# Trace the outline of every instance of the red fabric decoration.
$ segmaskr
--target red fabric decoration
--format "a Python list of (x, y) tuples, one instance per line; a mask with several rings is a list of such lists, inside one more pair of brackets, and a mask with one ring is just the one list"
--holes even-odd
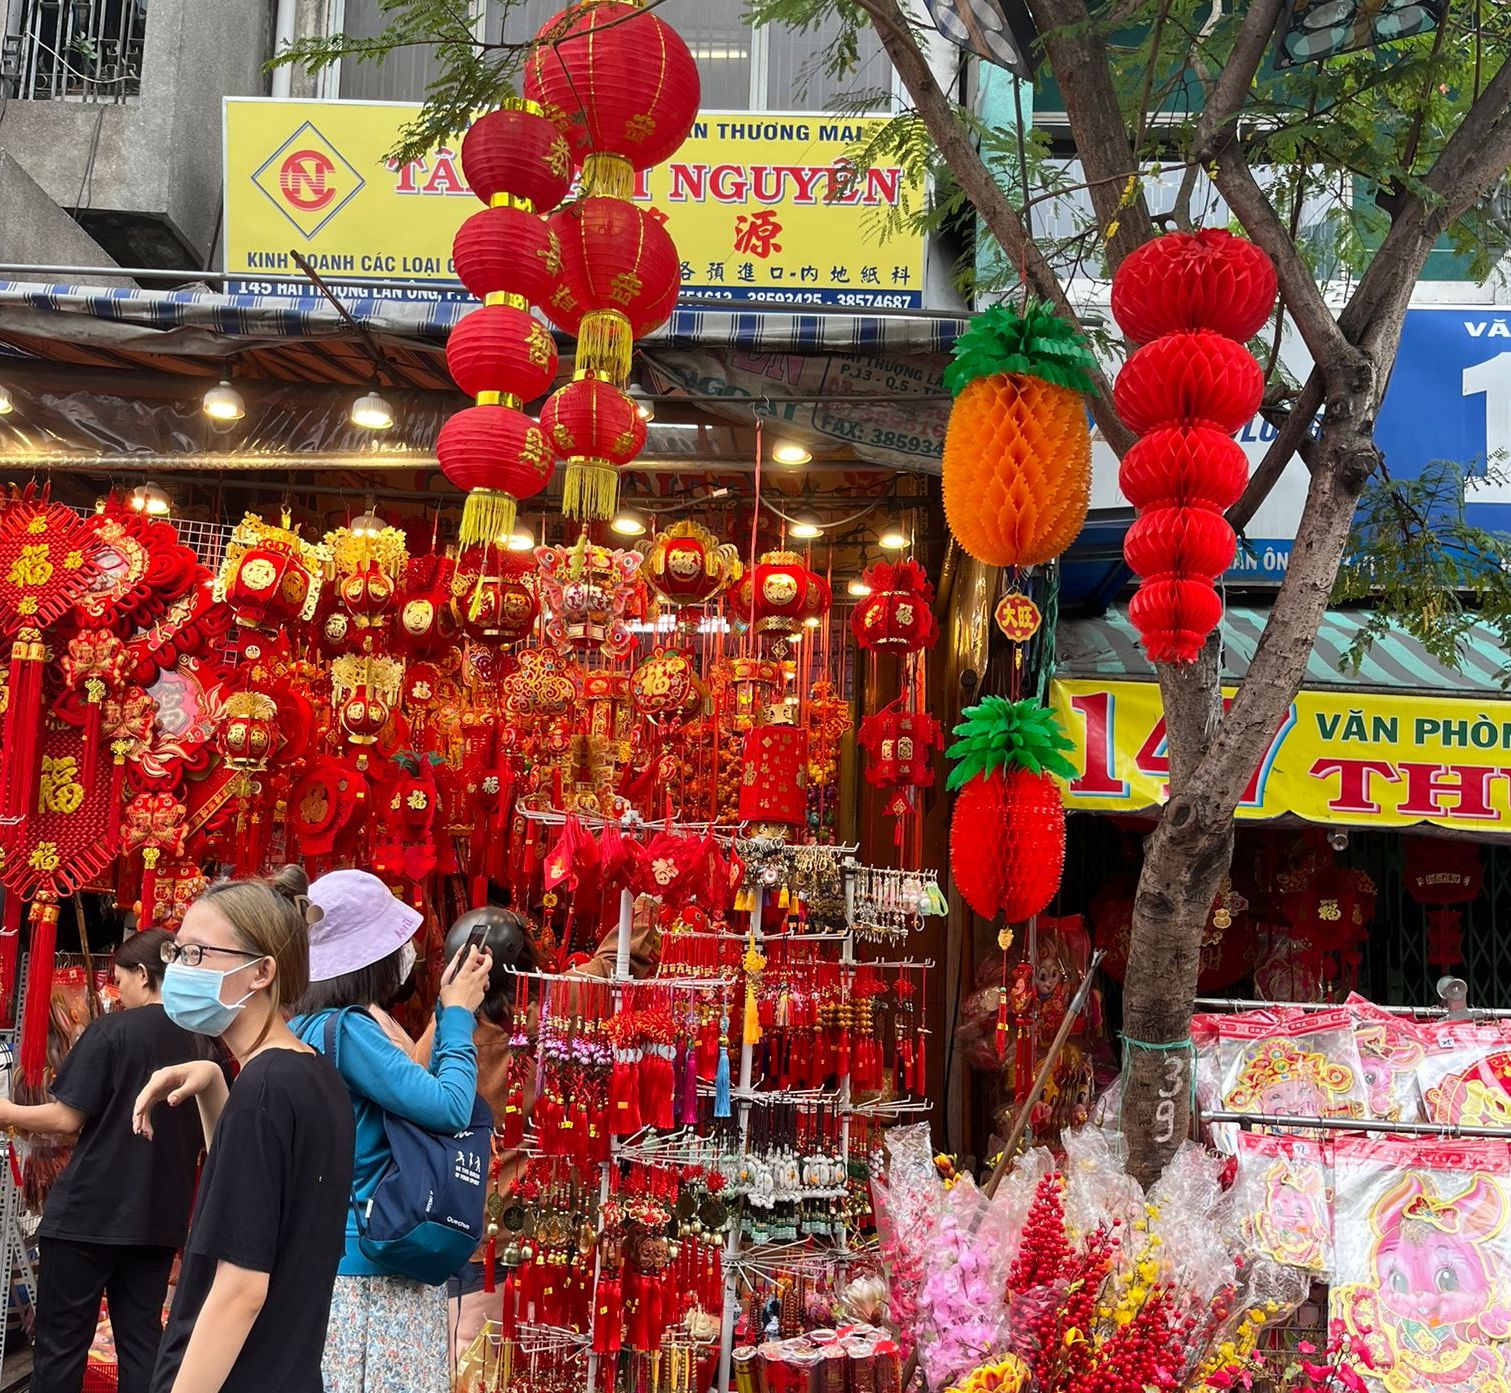
[(1114, 386), (1114, 403), (1122, 421), (1141, 436), (1163, 427), (1205, 425), (1231, 435), (1252, 420), (1262, 400), (1264, 381), (1262, 368), (1242, 345), (1213, 332), (1197, 331), (1168, 335), (1136, 351), (1123, 367)]
[(806, 618), (820, 618), (828, 611), (832, 598), (827, 582), (810, 569), (799, 555), (789, 552), (769, 552), (763, 554), (755, 567), (743, 577), (736, 592), (735, 607), (738, 617), (752, 619), (756, 634), (781, 641), (800, 631)]
[(410, 558), (408, 562), (401, 604), (395, 629), (401, 646), (415, 658), (435, 658), (450, 647), (455, 637), (455, 618), (451, 608), (451, 581), (456, 564), (445, 558), (429, 554)]
[(526, 311), (505, 305), (487, 305), (472, 311), (461, 319), (451, 331), (446, 350), (448, 371), (466, 396), (493, 399), (495, 395), (510, 395), (525, 403), (534, 400), (549, 391), (557, 371), (557, 350), (548, 329)]
[(951, 873), (961, 895), (977, 914), (989, 919), (1001, 913), (1009, 924), (1023, 922), (1046, 909), (1059, 889), (1065, 851), (1065, 817), (1059, 786), (1053, 777), (1019, 769), (997, 770), (985, 777), (973, 779), (961, 789), (952, 817), (950, 844)]
[(176, 530), (170, 521), (137, 511), (113, 496), (102, 511), (89, 516), (84, 523), (94, 536), (93, 557), (101, 571), (74, 609), (80, 627), (110, 626), (123, 640), (156, 622), (176, 600), (207, 574), (193, 551), (179, 542)]
[(870, 650), (903, 653), (932, 649), (938, 638), (938, 627), (932, 611), (934, 591), (922, 566), (915, 561), (906, 560), (898, 563), (880, 562), (867, 569), (862, 580), (871, 587), (871, 593), (856, 606), (851, 616), (851, 628), (859, 647)]
[(549, 219), (562, 248), (562, 272), (556, 289), (543, 308), (554, 326), (578, 338), (576, 366), (620, 384), (628, 380), (632, 340), (649, 334), (668, 320), (680, 290), (680, 259), (672, 239), (659, 222), (636, 205), (616, 198), (588, 197), (564, 208)]
[(876, 788), (931, 787), (934, 782), (933, 754), (945, 746), (942, 731), (936, 719), (925, 712), (907, 712), (890, 705), (861, 721), (856, 741), (866, 753), (865, 779)]
[(541, 217), (517, 207), (502, 206), (483, 209), (462, 222), (453, 241), (453, 260), (457, 276), (471, 294), (481, 300), (495, 294), (520, 297), (530, 304), (543, 304), (550, 296), (560, 269), (561, 251), (556, 234)]
[(1267, 322), (1277, 295), (1276, 273), (1268, 256), (1256, 245), (1223, 229), (1205, 229), (1192, 233), (1177, 232), (1151, 240), (1135, 250), (1120, 265), (1112, 287), (1111, 308), (1119, 327), (1135, 343), (1148, 343), (1169, 333), (1207, 328), (1242, 343), (1252, 339)]
[(1225, 511), (1240, 498), (1248, 477), (1248, 459), (1234, 438), (1210, 427), (1194, 426), (1159, 429), (1135, 442), (1122, 461), (1120, 480), (1125, 497), (1137, 509), (1167, 506)]
[(742, 759), (742, 771), (738, 810), (741, 821), (801, 826), (807, 822), (807, 732), (801, 726), (765, 725), (752, 728), (746, 737)]
[(567, 461), (562, 504), (564, 516), (608, 521), (617, 508), (617, 470), (635, 458), (644, 447), (648, 430), (630, 398), (611, 383), (594, 376), (571, 381), (554, 393), (542, 408), (540, 424), (558, 456)]
[(686, 139), (698, 114), (701, 92), (697, 67), (682, 37), (657, 16), (623, 0), (585, 0), (562, 11), (543, 26), (526, 63), (523, 84), (525, 95), (540, 105), (566, 137), (591, 189), (599, 188), (604, 175), (594, 166), (607, 158), (636, 170), (652, 168), (668, 159)]
[(1484, 865), (1480, 849), (1476, 844), (1423, 837), (1407, 837), (1405, 841), (1403, 881), (1408, 894), (1418, 904), (1439, 905), (1469, 903), (1477, 898), (1483, 886)]
[(1124, 541), (1127, 563), (1144, 581), (1128, 609), (1149, 657), (1156, 662), (1191, 662), (1221, 618), (1222, 605), (1212, 583), (1232, 564), (1236, 538), (1222, 514), (1241, 495), (1247, 472), (1243, 452), (1230, 436), (1253, 418), (1263, 396), (1263, 370), (1241, 343), (1264, 323), (1276, 293), (1274, 271), (1263, 251), (1226, 232), (1169, 235), (1146, 245), (1127, 259), (1114, 278), (1113, 305), (1120, 324), (1131, 337), (1150, 340), (1127, 361), (1114, 386), (1114, 403), (1124, 423), (1144, 437), (1131, 448), (1119, 472), (1124, 492), (1140, 512)]
[(1173, 507), (1149, 509), (1136, 518), (1125, 538), (1124, 553), (1130, 567), (1143, 578), (1194, 576), (1214, 580), (1231, 566), (1236, 546), (1235, 533), (1222, 514), (1202, 509)]
[(464, 409), (448, 419), (438, 435), (436, 450), (444, 474), (458, 488), (469, 491), (459, 536), (463, 547), (478, 543), (494, 544), (514, 530), (518, 500), (536, 495), (548, 482), (553, 462), (549, 446), (537, 423), (522, 412), (506, 406), (486, 405)]
[(540, 214), (552, 210), (566, 197), (573, 179), (572, 152), (558, 128), (539, 111), (522, 104), (497, 110), (478, 118), (464, 135), (460, 151), (463, 174), (475, 194), (486, 205), (511, 198), (518, 199)]

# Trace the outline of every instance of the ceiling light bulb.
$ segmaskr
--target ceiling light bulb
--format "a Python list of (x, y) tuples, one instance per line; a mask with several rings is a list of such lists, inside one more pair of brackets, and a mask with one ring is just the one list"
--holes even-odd
[(648, 423), (655, 419), (655, 403), (643, 387), (636, 384), (628, 388), (628, 395), (634, 404), (637, 414), (642, 421)]
[(379, 536), (384, 531), (384, 524), (382, 520), (373, 509), (369, 508), (367, 512), (355, 518), (351, 524), (349, 530), (354, 536), (373, 537)]
[(14, 409), (14, 404), (10, 390), (6, 387), (0, 384), (0, 415), (6, 415), (11, 413)]
[(888, 550), (904, 550), (910, 545), (910, 539), (907, 534), (896, 528), (890, 528), (879, 536), (877, 545)]
[(858, 578), (848, 581), (847, 592), (850, 596), (857, 598), (863, 598), (872, 594), (872, 587), (863, 580)]
[(805, 627), (811, 629), (816, 629), (820, 627), (821, 621), (817, 616), (808, 616), (803, 622)]
[(218, 384), (205, 392), (202, 401), (203, 412), (213, 420), (224, 422), (238, 421), (245, 416), (246, 408), (244, 399), (228, 380), (222, 379)]
[(643, 535), (646, 531), (646, 524), (637, 514), (626, 510), (618, 513), (612, 520), (610, 524), (612, 530), (616, 533), (623, 536), (636, 537)]
[(517, 530), (503, 538), (503, 543), (509, 551), (522, 552), (533, 550), (534, 545), (534, 539), (531, 533), (525, 530)]
[(357, 398), (350, 409), (350, 419), (352, 424), (364, 429), (377, 431), (390, 429), (394, 423), (393, 407), (379, 392), (374, 391)]
[(149, 517), (167, 517), (171, 511), (171, 503), (165, 491), (159, 485), (148, 483), (136, 487), (130, 495), (129, 502), (132, 509)]
[(799, 540), (813, 540), (822, 536), (823, 530), (816, 516), (811, 513), (804, 513), (792, 520), (789, 530), (789, 536)]
[(773, 450), (773, 460), (779, 464), (795, 466), (807, 464), (812, 460), (811, 453), (801, 444), (794, 442), (783, 442), (776, 445)]

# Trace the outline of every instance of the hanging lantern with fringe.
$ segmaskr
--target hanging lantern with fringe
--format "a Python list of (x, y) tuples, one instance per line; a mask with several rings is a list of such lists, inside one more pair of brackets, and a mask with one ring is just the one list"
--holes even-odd
[(462, 223), (453, 240), (453, 262), (457, 275), (470, 294), (488, 304), (509, 304), (517, 308), (544, 303), (554, 290), (561, 263), (561, 249), (556, 234), (542, 217), (517, 206), (497, 206), (480, 210)]
[(467, 492), (459, 536), (463, 547), (479, 543), (497, 544), (514, 530), (519, 500), (538, 494), (549, 479), (554, 457), (538, 424), (521, 411), (505, 405), (479, 405), (454, 414), (442, 427), (436, 448), (443, 472), (453, 484)]
[(659, 531), (655, 537), (639, 544), (647, 559), (643, 573), (651, 588), (664, 600), (677, 608), (705, 605), (738, 583), (744, 571), (737, 549), (732, 543), (722, 543), (699, 523), (689, 520), (675, 523)]
[(562, 506), (566, 517), (606, 521), (615, 515), (618, 496), (618, 469), (636, 457), (645, 445), (647, 429), (632, 400), (614, 384), (595, 377), (582, 377), (564, 385), (548, 400), (541, 412), (541, 426), (556, 454), (566, 461)]
[(510, 99), (473, 122), (462, 139), (460, 156), (464, 178), (477, 197), (489, 207), (512, 206), (538, 213), (548, 212), (560, 204), (570, 190), (574, 172), (572, 150), (559, 129), (535, 103)]
[(538, 104), (566, 138), (582, 173), (586, 192), (627, 199), (633, 195), (635, 172), (664, 163), (686, 139), (698, 114), (702, 92), (696, 63), (682, 37), (659, 17), (626, 0), (582, 0), (554, 16), (541, 29), (526, 62), (523, 83), (525, 96)]

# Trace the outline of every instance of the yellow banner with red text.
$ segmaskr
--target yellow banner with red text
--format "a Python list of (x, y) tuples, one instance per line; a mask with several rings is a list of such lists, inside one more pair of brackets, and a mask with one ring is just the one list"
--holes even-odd
[[(1272, 819), (1289, 813), (1312, 822), (1391, 828), (1427, 823), (1468, 832), (1511, 833), (1511, 700), (1304, 690), (1291, 705), (1259, 763), (1236, 811), (1240, 819)], [(1160, 693), (1156, 683), (1057, 679), (1050, 695), (1057, 717), (1075, 747), (1069, 756), (1079, 772), (1065, 787), (1065, 804), (1071, 809), (1134, 813), (1165, 802), (1170, 763)], [(1225, 705), (1236, 689), (1225, 688)]]

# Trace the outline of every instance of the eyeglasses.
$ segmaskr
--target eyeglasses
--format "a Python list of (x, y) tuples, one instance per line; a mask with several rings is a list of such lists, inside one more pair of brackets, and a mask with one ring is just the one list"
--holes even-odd
[(204, 945), (190, 944), (164, 943), (160, 951), (161, 960), (167, 965), (180, 964), (190, 968), (201, 965), (205, 953), (215, 953), (239, 957), (250, 960), (261, 959), (265, 954)]

